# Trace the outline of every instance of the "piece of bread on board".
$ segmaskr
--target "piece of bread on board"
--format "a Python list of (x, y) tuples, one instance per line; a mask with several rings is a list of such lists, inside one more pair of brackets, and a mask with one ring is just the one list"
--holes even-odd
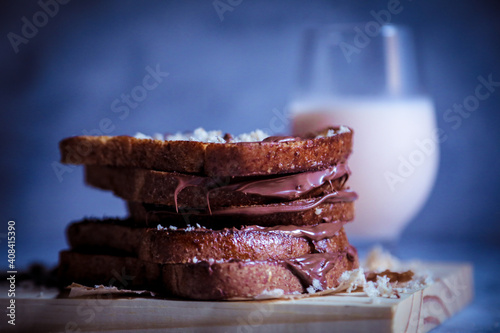
[(196, 141), (168, 141), (149, 139), (142, 139), (126, 136), (79, 136), (67, 138), (60, 142), (61, 162), (69, 164), (98, 165), (137, 168), (198, 174), (214, 177), (249, 176), (294, 173), (313, 170), (319, 170), (346, 160), (352, 149), (352, 130), (346, 127), (330, 127), (318, 132), (306, 135), (293, 141), (281, 142), (268, 142), (208, 143)]
[[(203, 300), (245, 299), (268, 295), (274, 293), (287, 295), (305, 293), (310, 286), (305, 284), (287, 265), (279, 261), (269, 260), (265, 261), (246, 262), (242, 261), (218, 263), (211, 264), (206, 262), (195, 264), (168, 264), (162, 266), (163, 286), (169, 293), (178, 297)], [(333, 262), (333, 266), (325, 275), (326, 284), (324, 288), (338, 287), (338, 278), (346, 271), (359, 267), (357, 256), (343, 252), (331, 254), (328, 261)], [(309, 256), (318, 256), (323, 254), (313, 254)]]
[[(323, 224), (318, 227), (329, 227), (332, 234), (325, 238), (316, 240), (303, 236), (294, 236), (291, 232), (276, 230), (269, 231), (258, 227), (239, 230), (235, 228), (219, 230), (210, 230), (202, 228), (193, 228), (172, 230), (168, 228), (138, 228), (129, 225), (132, 221), (122, 220), (88, 220), (71, 224), (67, 230), (68, 241), (72, 250), (93, 252), (98, 251), (123, 253), (150, 262), (163, 264), (172, 263), (188, 263), (213, 260), (219, 261), (238, 260), (264, 260), (271, 259), (275, 260), (292, 258), (307, 254), (346, 251), (349, 245), (342, 223)], [(306, 229), (309, 233), (320, 230), (316, 227)]]

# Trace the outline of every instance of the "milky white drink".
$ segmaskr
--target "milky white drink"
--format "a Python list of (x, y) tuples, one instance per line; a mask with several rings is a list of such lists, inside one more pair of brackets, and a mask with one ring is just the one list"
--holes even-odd
[(413, 218), (423, 205), (433, 185), (437, 171), (439, 155), (437, 141), (436, 124), (432, 102), (426, 97), (396, 100), (377, 98), (363, 98), (298, 101), (291, 105), (294, 135), (323, 128), (329, 125), (347, 125), (354, 130), (353, 153), (348, 162), (352, 172), (348, 185), (360, 195), (356, 205), (356, 220), (345, 227), (350, 235), (368, 239), (389, 240), (397, 238), (409, 221)]

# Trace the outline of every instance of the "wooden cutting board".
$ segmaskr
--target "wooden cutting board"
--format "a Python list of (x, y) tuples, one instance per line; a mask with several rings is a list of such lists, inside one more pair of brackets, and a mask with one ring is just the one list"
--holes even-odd
[[(207, 302), (140, 298), (122, 299), (108, 299), (104, 296), (84, 299), (56, 299), (54, 293), (46, 293), (42, 296), (37, 297), (27, 292), (16, 295), (16, 326), (7, 325), (5, 316), (1, 319), (0, 328), (4, 331), (27, 332), (92, 332), (96, 331), (141, 332), (187, 331), (202, 332), (261, 332), (265, 331), (280, 332), (427, 332), (441, 323), (465, 307), (473, 299), (473, 270), (471, 264), (443, 263), (427, 263), (423, 265), (433, 273), (435, 282), (424, 289), (410, 294), (402, 294), (400, 299), (378, 298), (374, 300), (367, 297), (362, 293), (356, 293), (304, 298), (293, 300)], [(2, 292), (0, 300), (3, 304), (7, 304), (6, 293)]]

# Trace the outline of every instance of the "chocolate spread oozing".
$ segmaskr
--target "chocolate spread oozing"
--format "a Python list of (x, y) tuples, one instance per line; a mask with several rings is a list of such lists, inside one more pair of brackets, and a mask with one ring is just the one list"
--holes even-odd
[(294, 258), (281, 261), (280, 263), (291, 271), (295, 275), (299, 278), (305, 289), (311, 286), (317, 286), (314, 280), (318, 281), (322, 289), (327, 288), (327, 280), (326, 276), (329, 271), (334, 268), (339, 261), (346, 254), (342, 253), (315, 253), (301, 256), (301, 257)]
[(357, 250), (351, 245), (349, 245), (345, 252), (329, 253), (314, 253), (291, 259), (283, 260), (282, 265), (286, 265), (286, 267), (291, 270), (291, 272), (299, 278), (305, 289), (306, 289), (310, 286), (317, 287), (313, 280), (317, 280), (321, 287), (321, 289), (326, 289), (328, 286), (327, 275), (345, 256), (353, 265), (352, 269), (357, 268)]
[(180, 192), (187, 187), (194, 186), (200, 187), (205, 189), (208, 209), (211, 210), (209, 202), (210, 193), (216, 190), (237, 191), (242, 193), (286, 200), (292, 200), (297, 199), (328, 182), (344, 177), (347, 181), (350, 171), (346, 163), (340, 163), (329, 168), (323, 170), (299, 173), (295, 174), (262, 179), (256, 179), (244, 181), (240, 181), (236, 183), (230, 184), (231, 180), (225, 180), (215, 179), (190, 175), (177, 174), (174, 176), (177, 180), (177, 186), (174, 193), (174, 200), (177, 213), (178, 209), (177, 198)]
[(285, 176), (281, 176), (268, 179), (243, 182), (226, 186), (228, 190), (238, 191), (249, 194), (255, 194), (263, 196), (279, 198), (290, 200), (299, 198), (303, 195), (327, 182), (337, 179), (350, 174), (351, 173), (346, 163), (340, 163), (324, 170), (299, 173)]
[(222, 208), (216, 210), (212, 210), (212, 215), (261, 215), (286, 212), (301, 211), (311, 209), (316, 207), (322, 203), (327, 203), (350, 202), (357, 199), (357, 194), (350, 190), (341, 190), (339, 191), (333, 192), (320, 197), (305, 199), (284, 203), (263, 205), (245, 206), (241, 206)]

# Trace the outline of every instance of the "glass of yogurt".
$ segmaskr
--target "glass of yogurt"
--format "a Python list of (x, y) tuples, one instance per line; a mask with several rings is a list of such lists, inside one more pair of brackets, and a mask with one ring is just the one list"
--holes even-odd
[(422, 92), (418, 81), (415, 57), (410, 31), (406, 28), (392, 25), (381, 25), (375, 21), (350, 25), (335, 25), (307, 30), (304, 34), (297, 91), (290, 105), (294, 136), (332, 125), (346, 125), (354, 130), (353, 152), (349, 160), (352, 173), (347, 184), (360, 195), (356, 205), (356, 219), (345, 227), (352, 238), (370, 241), (395, 242), (408, 224), (423, 206), (431, 191), (437, 174), (439, 155), (439, 133), (437, 129), (434, 108), (431, 98)]

